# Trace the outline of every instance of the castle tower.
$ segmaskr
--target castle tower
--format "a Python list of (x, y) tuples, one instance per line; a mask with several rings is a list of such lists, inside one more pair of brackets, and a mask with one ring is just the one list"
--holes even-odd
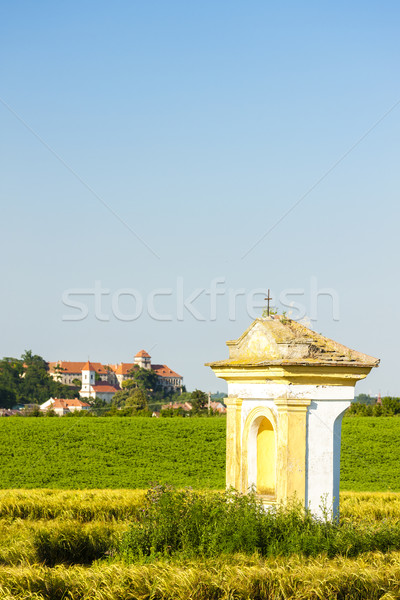
[(341, 424), (343, 415), (354, 397), (355, 384), (366, 377), (372, 368), (378, 366), (379, 360), (348, 348), (318, 334), (294, 321), (277, 315), (258, 319), (236, 340), (228, 342), (229, 359), (208, 363), (217, 376), (228, 382), (227, 422), (226, 484), (244, 493), (254, 488), (266, 505), (284, 501), (294, 496), (317, 514), (321, 514), (323, 504), (336, 515), (339, 507)]
[(80, 392), (80, 397), (90, 397), (93, 392), (93, 388), (91, 387), (95, 385), (95, 374), (96, 372), (94, 366), (88, 361), (82, 369), (82, 386)]
[(134, 363), (136, 364), (140, 367), (149, 370), (151, 369), (151, 356), (144, 350), (142, 350), (136, 354), (134, 358)]

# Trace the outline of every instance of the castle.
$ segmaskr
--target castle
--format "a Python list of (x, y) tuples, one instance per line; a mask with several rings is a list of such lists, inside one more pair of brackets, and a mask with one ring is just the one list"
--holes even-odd
[(133, 367), (137, 366), (154, 372), (158, 377), (162, 389), (168, 392), (181, 392), (183, 385), (183, 377), (164, 364), (151, 364), (151, 357), (144, 349), (136, 354), (132, 363), (122, 363), (111, 365), (106, 365), (96, 362), (88, 362), (58, 361), (49, 363), (49, 372), (54, 379), (66, 385), (81, 385), (80, 397), (97, 397), (110, 402), (114, 394), (120, 389), (123, 382), (131, 377), (130, 373)]

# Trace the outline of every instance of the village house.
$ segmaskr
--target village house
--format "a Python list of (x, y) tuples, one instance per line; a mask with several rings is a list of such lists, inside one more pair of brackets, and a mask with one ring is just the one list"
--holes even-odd
[[(103, 397), (108, 401), (112, 396), (122, 385), (123, 381), (131, 378), (130, 373), (133, 367), (138, 366), (155, 372), (163, 389), (168, 392), (181, 392), (183, 385), (183, 377), (164, 364), (151, 364), (151, 357), (144, 349), (136, 354), (132, 363), (121, 363), (113, 365), (106, 365), (96, 362), (90, 362), (91, 367), (94, 371), (94, 383), (90, 383), (91, 386), (99, 386), (95, 391), (96, 395), (91, 397)], [(59, 361), (49, 363), (49, 371), (51, 376), (59, 382), (69, 385), (74, 385), (74, 380), (78, 380), (83, 384), (82, 373), (87, 363), (83, 362)], [(81, 388), (85, 397), (90, 397), (85, 393), (89, 390)], [(110, 386), (116, 389), (111, 391)], [(105, 387), (100, 389), (100, 385)], [(89, 380), (85, 382), (87, 384)]]
[(184, 412), (190, 412), (192, 409), (192, 404), (188, 402), (181, 403), (175, 402), (174, 403), (170, 402), (161, 406), (162, 411), (163, 410), (177, 410), (181, 409)]
[[(190, 402), (178, 403), (180, 402), (171, 402), (166, 404), (162, 405), (161, 410), (167, 410), (171, 409), (174, 410), (178, 410), (180, 409), (185, 412), (190, 412), (194, 408)], [(221, 402), (211, 401), (209, 407), (212, 413), (225, 414), (226, 412), (226, 408)]]
[(0, 417), (18, 416), (22, 415), (21, 414), (20, 410), (14, 409), (9, 409), (1, 408), (0, 411)]
[(221, 402), (211, 401), (210, 403), (210, 407), (214, 414), (215, 413), (222, 414), (226, 414), (226, 408)]
[(71, 399), (65, 399), (51, 398), (39, 406), (41, 411), (53, 410), (57, 415), (62, 416), (69, 413), (77, 411), (86, 410), (90, 409), (90, 405), (84, 402), (77, 398)]

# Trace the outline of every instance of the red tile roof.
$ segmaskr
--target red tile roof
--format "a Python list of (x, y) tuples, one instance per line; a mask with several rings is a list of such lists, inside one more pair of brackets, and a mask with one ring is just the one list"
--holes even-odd
[(80, 407), (87, 407), (91, 406), (88, 403), (84, 402), (77, 398), (71, 399), (62, 399), (54, 398), (54, 402), (51, 404), (51, 408), (59, 408)]
[(182, 403), (177, 402), (173, 403), (171, 402), (168, 404), (162, 405), (161, 409), (164, 410), (171, 409), (176, 410), (181, 408), (183, 411), (188, 412), (192, 410), (192, 404), (188, 402)]
[[(49, 362), (50, 372), (56, 372), (56, 367), (59, 366), (61, 374), (73, 375), (75, 374), (80, 375), (82, 370), (95, 370), (99, 375), (103, 375), (107, 374), (107, 368), (116, 374), (126, 376), (133, 368), (137, 367), (137, 363), (121, 363), (117, 365), (102, 365), (101, 363), (83, 362), (59, 361), (57, 362)], [(151, 365), (151, 369), (160, 377), (169, 378), (182, 378), (182, 376), (175, 372), (166, 365)], [(143, 349), (136, 356), (150, 357)]]
[(99, 383), (91, 387), (96, 392), (117, 393), (115, 392), (120, 391), (115, 387), (106, 383), (99, 382)]
[(210, 403), (210, 407), (212, 410), (217, 412), (221, 414), (225, 414), (226, 412), (226, 407), (220, 402), (211, 401)]
[(127, 375), (131, 370), (134, 366), (138, 366), (133, 363), (120, 363), (116, 368), (116, 374), (125, 375)]
[(96, 371), (95, 367), (94, 366), (90, 361), (87, 361), (83, 367), (82, 370), (89, 371)]
[(151, 358), (149, 354), (144, 350), (142, 350), (136, 354), (134, 358), (139, 357)]
[(64, 401), (65, 400), (60, 399), (56, 399), (49, 408), (53, 409), (57, 408), (61, 408), (66, 409), (67, 407)]
[(181, 378), (183, 377), (172, 370), (166, 365), (151, 365), (152, 370), (159, 376), (162, 377), (168, 377)]
[[(59, 361), (54, 362), (49, 363), (50, 372), (56, 372), (56, 366), (60, 367), (60, 374), (65, 374), (69, 375), (76, 374), (81, 374), (82, 369), (86, 366), (85, 362)], [(108, 372), (102, 364), (97, 362), (98, 363), (90, 363), (91, 367), (99, 374), (105, 374)]]

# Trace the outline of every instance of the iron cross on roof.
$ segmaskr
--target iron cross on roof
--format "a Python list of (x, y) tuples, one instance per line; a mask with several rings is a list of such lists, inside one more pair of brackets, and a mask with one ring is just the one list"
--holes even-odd
[(267, 300), (267, 316), (270, 316), (270, 300), (272, 300), (272, 298), (270, 296), (270, 289), (268, 289), (268, 293), (266, 298), (264, 299)]

